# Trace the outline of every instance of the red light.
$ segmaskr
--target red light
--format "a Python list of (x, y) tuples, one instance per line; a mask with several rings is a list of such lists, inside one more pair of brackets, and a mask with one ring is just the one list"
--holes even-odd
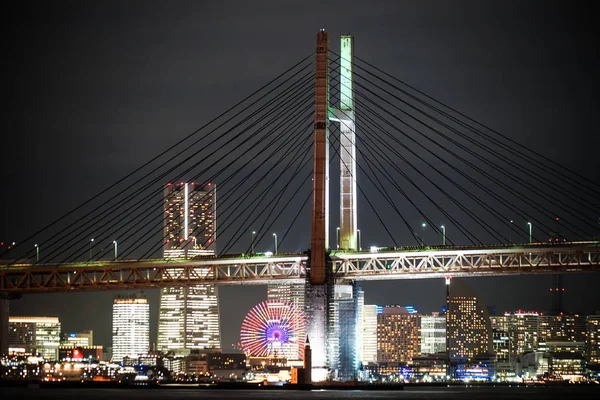
[(211, 183), (208, 183), (208, 186), (211, 186)]
[(7, 249), (10, 249), (11, 248), (10, 244), (8, 247), (7, 245)]
[(0, 242), (0, 246), (4, 246), (4, 242)]
[(167, 183), (167, 186), (171, 186), (172, 185), (169, 181), (169, 183)]
[(565, 290), (563, 287), (562, 289), (563, 293)]

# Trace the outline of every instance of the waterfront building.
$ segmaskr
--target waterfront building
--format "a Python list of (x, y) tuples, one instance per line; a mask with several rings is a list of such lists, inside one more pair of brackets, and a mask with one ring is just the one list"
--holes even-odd
[(436, 312), (431, 315), (421, 315), (421, 327), (420, 331), (421, 339), (421, 345), (420, 354), (434, 354), (446, 351), (446, 316)]
[(377, 316), (377, 363), (384, 363), (394, 362), (405, 363), (410, 363), (415, 356), (419, 354), (421, 349), (420, 340), (421, 316), (410, 306), (384, 306), (379, 309)]
[(334, 285), (334, 298), (331, 303), (330, 334), (328, 339), (329, 343), (329, 355), (333, 379), (344, 381), (356, 379), (358, 375), (358, 371), (362, 354), (362, 316), (364, 305), (364, 293), (360, 288), (359, 284), (356, 282), (351, 285)]
[(470, 286), (466, 282), (455, 279), (453, 279), (449, 289), (450, 293), (448, 300), (447, 330), (448, 338), (448, 351), (450, 359), (472, 359), (476, 357), (491, 353), (492, 349), (492, 333), (489, 315), (486, 308)]
[(58, 317), (39, 317), (11, 316), (9, 319), (9, 335), (8, 339), (9, 345), (9, 352), (17, 353), (38, 354), (45, 359), (53, 361), (58, 361), (58, 350), (60, 343), (60, 335), (61, 325)]
[(121, 363), (125, 357), (132, 358), (136, 358), (141, 354), (147, 353), (150, 347), (149, 332), (149, 304), (147, 298), (132, 296), (117, 296), (114, 300), (113, 304), (112, 333), (112, 359), (114, 362)]
[(361, 361), (363, 365), (377, 362), (377, 305), (363, 305), (363, 312), (362, 335), (362, 357)]
[(83, 346), (59, 345), (59, 361), (80, 361), (84, 360), (89, 361), (102, 361), (103, 346)]
[[(164, 352), (177, 351), (184, 349), (220, 349), (220, 325), (217, 287), (213, 284), (200, 284), (180, 287), (161, 288), (158, 330), (157, 349)], [(209, 183), (205, 188), (191, 183), (184, 182), (177, 184), (167, 184), (164, 190), (164, 235), (163, 258), (191, 258), (201, 256), (214, 256), (216, 251), (216, 186)], [(169, 271), (175, 275), (179, 272), (176, 267)]]
[(585, 348), (586, 334), (586, 320), (585, 316), (574, 314), (567, 314), (561, 313), (557, 315), (539, 315), (539, 338), (538, 349), (542, 351), (555, 352), (560, 352), (583, 353)]
[(586, 348), (585, 352), (588, 363), (593, 363), (597, 364), (600, 363), (600, 313), (597, 312), (595, 315), (588, 315), (586, 318)]

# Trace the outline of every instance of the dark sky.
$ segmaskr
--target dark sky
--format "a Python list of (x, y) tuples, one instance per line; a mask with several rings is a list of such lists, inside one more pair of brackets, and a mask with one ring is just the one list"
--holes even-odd
[[(424, 1), (320, 2), (316, 1), (196, 2), (111, 1), (97, 2), (22, 2), (17, 5), (5, 5), (2, 15), (3, 44), (2, 61), (2, 180), (0, 240), (18, 240), (78, 205), (256, 89), (314, 50), (316, 33), (321, 27), (329, 30), (332, 50), (339, 51), (338, 36), (347, 32), (355, 36), (355, 54), (507, 136), (599, 184), (598, 169), (598, 30), (594, 14), (586, 2)], [(13, 315), (59, 315), (66, 331), (94, 329), (98, 343), (110, 346), (110, 312), (113, 293), (30, 295), (10, 303)], [(501, 309), (542, 309), (550, 307), (550, 276), (472, 279), (485, 302)], [(443, 282), (432, 279), (365, 283), (366, 303), (414, 305), (421, 312), (437, 311), (443, 303)], [(241, 322), (248, 309), (266, 296), (264, 287), (222, 287), (220, 293), (224, 347), (237, 341)], [(587, 312), (600, 308), (599, 275), (565, 276), (567, 310)], [(359, 215), (359, 226), (378, 240), (381, 229)], [(149, 291), (153, 321), (157, 318), (158, 292)]]

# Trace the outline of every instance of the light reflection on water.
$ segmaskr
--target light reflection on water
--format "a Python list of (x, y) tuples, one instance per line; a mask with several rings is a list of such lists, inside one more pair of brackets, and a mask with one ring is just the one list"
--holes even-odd
[(5, 399), (49, 399), (72, 400), (154, 399), (169, 400), (179, 400), (192, 399), (196, 400), (243, 399), (284, 399), (288, 400), (303, 399), (407, 399), (411, 400), (428, 399), (440, 400), (449, 399), (469, 400), (474, 399), (488, 399), (492, 400), (509, 399), (537, 400), (546, 399), (572, 399), (579, 400), (600, 398), (600, 386), (546, 387), (520, 387), (462, 387), (440, 388), (408, 387), (401, 391), (353, 391), (347, 390), (337, 391), (333, 390), (309, 391), (277, 390), (218, 390), (196, 389), (148, 389), (142, 388), (120, 389), (74, 388), (34, 388), (0, 387), (0, 398)]

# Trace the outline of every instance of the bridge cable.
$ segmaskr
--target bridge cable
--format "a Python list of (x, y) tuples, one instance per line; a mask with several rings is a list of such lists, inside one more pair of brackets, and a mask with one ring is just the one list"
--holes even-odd
[[(33, 239), (38, 235), (46, 231), (58, 223), (65, 219), (111, 190), (113, 188), (133, 176), (147, 166), (156, 161), (173, 149), (185, 142), (203, 129), (217, 121), (239, 106), (255, 96), (278, 80), (286, 75), (291, 71), (313, 57), (315, 53), (311, 53), (298, 62), (258, 89), (238, 102), (234, 105), (217, 116), (201, 127), (196, 130), (167, 149), (140, 166), (113, 184), (98, 193), (71, 210), (46, 225), (34, 233), (21, 240), (14, 246), (13, 250), (21, 245)], [(0, 256), (5, 255), (3, 251)]]

